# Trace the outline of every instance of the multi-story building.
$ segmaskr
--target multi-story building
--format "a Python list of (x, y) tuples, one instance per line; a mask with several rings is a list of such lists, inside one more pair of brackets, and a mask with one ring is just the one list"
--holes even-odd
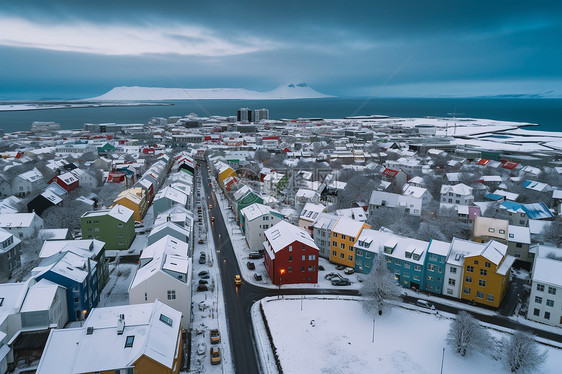
[(140, 187), (134, 187), (123, 191), (116, 197), (112, 206), (119, 205), (123, 206), (128, 208), (134, 212), (134, 221), (142, 221), (144, 217), (148, 208), (148, 203), (146, 191)]
[(37, 192), (41, 190), (45, 185), (45, 181), (42, 174), (36, 167), (31, 170), (23, 173), (16, 176), (13, 180), (11, 186), (13, 195), (21, 196), (25, 196), (31, 193)]
[(354, 246), (357, 239), (360, 235), (363, 229), (370, 228), (370, 226), (362, 222), (355, 221), (344, 217), (341, 217), (333, 227), (332, 230), (330, 254), (329, 260), (334, 263), (343, 265), (354, 268), (355, 262), (355, 255)]
[(494, 240), (507, 245), (508, 239), (509, 221), (507, 220), (498, 219), (486, 217), (476, 216), (473, 222), (471, 240), (481, 243), (485, 243), (489, 241)]
[(310, 233), (314, 232), (313, 231), (313, 226), (320, 213), (326, 212), (326, 207), (322, 204), (306, 203), (303, 208), (300, 215), (299, 222), (299, 227), (305, 230)]
[(277, 285), (299, 283), (317, 283), (318, 277), (318, 248), (308, 233), (300, 228), (285, 221), (281, 221), (277, 224), (265, 231), (265, 240), (263, 244), (265, 249), (264, 262), (267, 272), (273, 284)]
[(332, 229), (335, 224), (340, 218), (340, 217), (333, 214), (325, 213), (320, 213), (314, 223), (313, 228), (313, 238), (315, 242), (319, 249), (319, 256), (323, 258), (329, 259), (331, 250), (331, 243)]
[(393, 235), (389, 235), (382, 243), (382, 251), (387, 261), (387, 267), (395, 276), (399, 284), (404, 287), (409, 288), (421, 289), (423, 285), (425, 269), (424, 268), (425, 257), (429, 243), (424, 241), (403, 237)]
[(13, 272), (21, 266), (20, 249), (21, 245), (21, 241), (11, 233), (5, 230), (0, 228), (0, 281), (5, 281), (11, 276)]
[(135, 237), (134, 216), (133, 210), (123, 206), (116, 204), (111, 209), (87, 212), (80, 217), (82, 236), (83, 239), (97, 239), (105, 242), (105, 248), (109, 250), (125, 250), (129, 248)]
[(446, 268), (446, 264), (451, 248), (451, 243), (441, 241), (433, 239), (430, 241), (425, 260), (425, 270), (423, 286), (423, 290), (438, 294), (442, 294)]
[(473, 188), (461, 183), (454, 185), (442, 185), (440, 192), (441, 193), (440, 200), (440, 208), (454, 208), (458, 209), (458, 206), (469, 206), (473, 205), (474, 199)]
[(546, 257), (546, 248), (540, 247), (539, 252), (535, 257), (531, 277), (531, 290), (527, 318), (534, 321), (560, 327), (562, 327), (562, 280), (560, 276), (562, 272), (562, 261), (552, 258)]
[(481, 251), (469, 254), (464, 257), (464, 271), (463, 286), (461, 298), (466, 300), (475, 302), (497, 308), (500, 304), (508, 289), (510, 270), (515, 260), (513, 256), (507, 255), (507, 245), (492, 240), (485, 245)]
[(464, 257), (476, 253), (480, 253), (483, 249), (484, 245), (476, 242), (453, 238), (451, 243), (449, 255), (447, 259), (444, 279), (443, 294), (447, 296), (460, 299), (461, 295), (464, 273)]
[(276, 224), (283, 219), (281, 213), (265, 205), (257, 203), (255, 203), (241, 210), (241, 222), (240, 222), (243, 234), (245, 235), (246, 241), (251, 251), (257, 251), (263, 249), (263, 243), (265, 239), (264, 232), (268, 229)]

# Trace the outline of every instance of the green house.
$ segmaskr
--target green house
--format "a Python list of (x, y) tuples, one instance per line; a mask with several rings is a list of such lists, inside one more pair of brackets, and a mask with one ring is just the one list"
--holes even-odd
[(80, 219), (81, 223), (82, 239), (96, 239), (105, 242), (105, 249), (110, 250), (128, 250), (135, 237), (134, 216), (134, 211), (117, 203), (111, 209), (96, 211), (85, 212)]
[(255, 203), (258, 203), (263, 204), (263, 200), (260, 196), (253, 192), (253, 191), (250, 190), (245, 194), (237, 201), (237, 205), (239, 221), (242, 225), (243, 227), (243, 216), (240, 214), (241, 210)]

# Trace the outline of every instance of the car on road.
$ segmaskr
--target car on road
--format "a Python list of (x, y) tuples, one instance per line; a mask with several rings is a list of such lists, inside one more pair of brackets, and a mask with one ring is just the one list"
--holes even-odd
[(241, 284), (241, 279), (240, 275), (236, 274), (238, 275), (235, 275), (234, 280), (235, 280), (235, 284), (236, 286), (240, 286)]
[(211, 347), (210, 352), (210, 356), (211, 364), (215, 365), (220, 364), (221, 360), (220, 348), (218, 347)]
[(205, 270), (202, 271), (197, 274), (201, 277), (205, 276), (209, 276), (209, 271)]
[(211, 344), (216, 344), (220, 343), (221, 339), (220, 333), (218, 329), (211, 329), (210, 332), (210, 340)]
[(254, 278), (256, 281), (260, 281), (262, 280), (262, 276), (260, 274), (256, 273), (254, 274)]
[(205, 254), (201, 254), (199, 260), (199, 264), (205, 264), (206, 262), (206, 256)]
[(206, 351), (206, 344), (202, 342), (197, 345), (197, 354), (200, 355), (204, 355)]
[(198, 284), (197, 291), (208, 291), (208, 286), (204, 284)]
[(326, 269), (321, 265), (319, 265), (318, 268), (319, 271), (323, 271)]
[(249, 255), (249, 259), (259, 259), (263, 256), (258, 252), (250, 252)]
[(199, 284), (208, 284), (208, 280), (202, 279), (200, 279), (199, 282)]
[(209, 204), (209, 209), (212, 209), (212, 204)]
[(347, 267), (346, 269), (345, 267), (344, 274), (349, 275), (354, 274), (355, 270), (352, 268), (351, 267)]
[(325, 275), (325, 277), (326, 280), (331, 280), (337, 278), (341, 278), (341, 276), (339, 274), (332, 272)]
[(215, 217), (213, 215), (211, 218), (212, 223), (213, 222), (215, 221)]
[(340, 271), (345, 269), (347, 267), (344, 265), (336, 265), (336, 270), (340, 270)]
[(417, 300), (416, 301), (416, 305), (420, 307), (432, 310), (435, 310), (435, 306), (427, 301), (425, 300), (419, 299)]
[(255, 270), (255, 264), (252, 262), (247, 262), (247, 268), (250, 270)]
[(334, 278), (336, 279), (332, 279), (331, 284), (335, 286), (347, 286), (351, 284), (350, 280), (346, 278), (342, 278), (340, 279)]
[(204, 243), (203, 239), (199, 239), (198, 242), (198, 244), (203, 244)]

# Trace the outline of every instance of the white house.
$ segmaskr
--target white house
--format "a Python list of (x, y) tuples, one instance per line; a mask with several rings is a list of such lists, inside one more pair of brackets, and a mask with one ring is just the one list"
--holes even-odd
[(98, 186), (98, 179), (93, 174), (88, 171), (83, 170), (78, 168), (73, 170), (70, 173), (76, 177), (79, 181), (79, 186), (81, 187), (92, 188), (97, 188)]
[(181, 326), (186, 329), (190, 326), (192, 260), (188, 257), (189, 245), (171, 236), (166, 236), (143, 250), (140, 260), (138, 269), (129, 288), (129, 302), (133, 304), (152, 303), (157, 299), (182, 313)]
[(421, 216), (422, 204), (422, 199), (417, 197), (401, 195), (382, 191), (375, 191), (372, 192), (369, 203), (369, 215), (376, 214), (376, 210), (383, 207), (399, 209), (412, 216)]
[(42, 174), (36, 167), (31, 170), (18, 175), (13, 179), (12, 184), (12, 195), (25, 196), (31, 193), (40, 191), (45, 185), (45, 181)]
[(319, 249), (319, 256), (328, 259), (330, 258), (331, 238), (332, 233), (332, 229), (341, 217), (336, 215), (327, 213), (320, 213), (314, 223), (313, 228), (313, 238), (315, 242)]
[(422, 201), (422, 205), (424, 206), (430, 203), (433, 199), (432, 195), (429, 192), (426, 188), (416, 186), (409, 184), (411, 185), (405, 185), (405, 187), (403, 191), (403, 195), (405, 196), (409, 196), (421, 199)]
[(533, 268), (531, 278), (531, 290), (527, 318), (534, 321), (560, 327), (562, 327), (562, 279), (560, 275), (562, 272), (562, 260), (546, 257), (551, 251), (555, 255), (551, 257), (562, 257), (562, 250), (555, 248), (550, 248), (541, 246), (534, 260)]
[(0, 227), (10, 232), (16, 237), (20, 239), (27, 239), (34, 238), (43, 227), (43, 219), (34, 213), (15, 213), (13, 214), (0, 214)]
[(242, 217), (243, 225), (242, 229), (246, 239), (246, 241), (251, 251), (257, 251), (263, 248), (263, 243), (265, 239), (264, 231), (276, 224), (284, 218), (281, 213), (265, 205), (257, 203), (254, 203), (242, 209), (240, 213)]
[(480, 253), (486, 245), (456, 238), (453, 238), (449, 255), (447, 260), (444, 278), (443, 294), (452, 297), (457, 298), (461, 298), (461, 290), (463, 282), (464, 260), (465, 256), (467, 256)]
[(454, 185), (442, 185), (440, 192), (441, 196), (440, 201), (440, 208), (453, 208), (458, 209), (458, 206), (469, 206), (473, 205), (474, 201), (473, 188), (461, 183)]
[(46, 329), (53, 326), (57, 328), (63, 328), (68, 321), (67, 297), (65, 288), (46, 279), (42, 279), (30, 287), (20, 310), (22, 328), (27, 330), (34, 329)]
[(299, 227), (306, 230), (310, 233), (312, 232), (312, 227), (314, 223), (318, 217), (321, 212), (326, 212), (326, 207), (322, 204), (317, 204), (307, 203), (303, 208), (300, 215), (299, 220)]

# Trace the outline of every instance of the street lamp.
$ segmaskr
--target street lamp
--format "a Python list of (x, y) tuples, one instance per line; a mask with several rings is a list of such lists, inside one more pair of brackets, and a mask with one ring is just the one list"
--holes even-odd
[(285, 272), (285, 269), (280, 269), (280, 276), (279, 291), (281, 290), (282, 280), (282, 276)]

